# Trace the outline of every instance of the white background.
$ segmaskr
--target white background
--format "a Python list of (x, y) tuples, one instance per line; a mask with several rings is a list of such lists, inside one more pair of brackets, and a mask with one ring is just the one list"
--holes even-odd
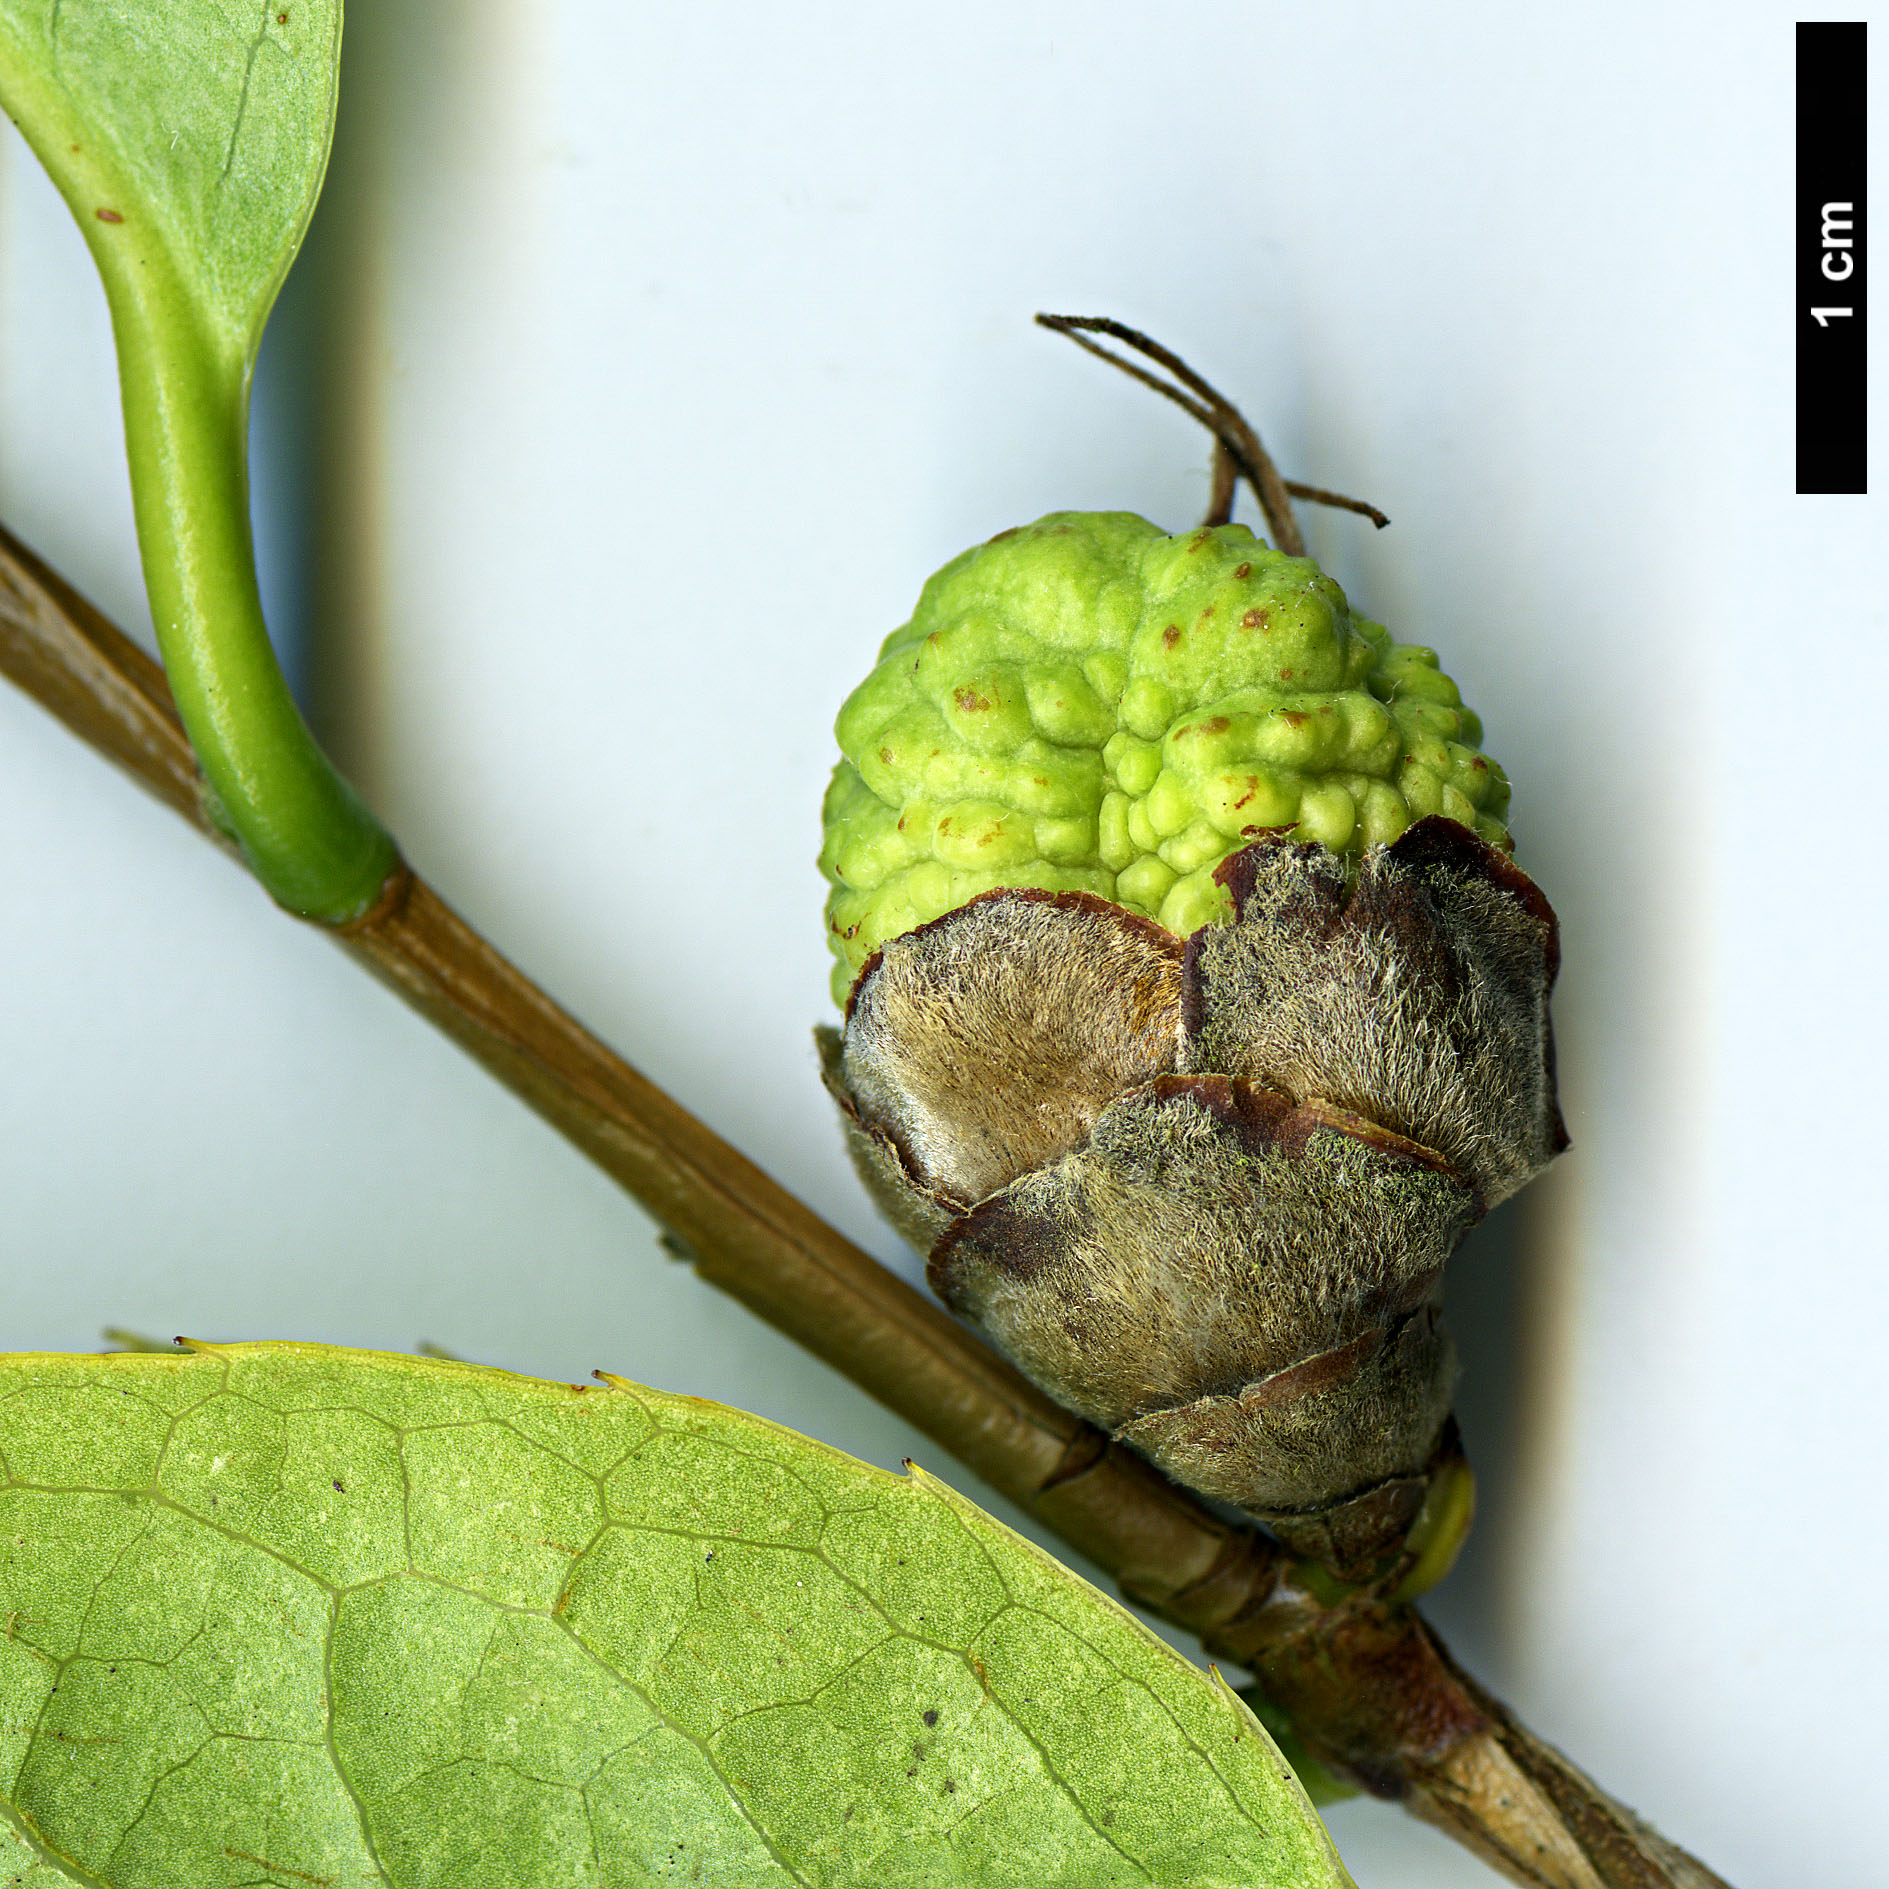
[[(827, 1003), (814, 852), (833, 712), (931, 569), (969, 542), (1053, 508), (1126, 506), (1180, 529), (1204, 506), (1206, 450), (1185, 419), (1028, 324), (1034, 308), (1111, 313), (1154, 331), (1241, 398), (1288, 472), (1377, 500), (1396, 525), (1312, 519), (1314, 546), (1365, 611), (1443, 652), (1515, 781), (1519, 854), (1562, 913), (1566, 967), (1556, 1009), (1573, 1152), (1474, 1239), (1452, 1288), (1484, 1517), (1436, 1612), (1481, 1674), (1608, 1785), (1746, 1889), (1880, 1883), (1885, 1637), (1885, 1016), (1883, 855), (1889, 545), (1882, 499), (1793, 497), (1792, 12), (1776, 5), (1118, 5), (601, 5), (598, 0), (362, 0), (352, 33), (331, 191), (264, 358), (258, 484), (276, 618), (331, 744), (444, 894), (637, 1064), (887, 1261), (913, 1271), (846, 1171), (807, 1039)], [(643, 1215), (423, 1025), (20, 697), (0, 692), (0, 1260), (10, 1348), (90, 1348), (102, 1325), (452, 1351), (559, 1378), (601, 1367), (755, 1408), (881, 1463), (940, 1453), (659, 1254)], [(145, 635), (101, 294), (64, 211), (10, 130), (0, 144), (0, 515), (124, 624)], [(1333, 1817), (1363, 1889), (1492, 1881), (1443, 1840), (1369, 1804)]]

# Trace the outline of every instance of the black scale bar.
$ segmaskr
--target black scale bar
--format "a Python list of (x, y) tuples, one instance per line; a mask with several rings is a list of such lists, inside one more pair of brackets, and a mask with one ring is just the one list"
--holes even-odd
[(1867, 491), (1866, 393), (1867, 389), (1865, 163), (1866, 157), (1867, 27), (1863, 23), (1798, 23), (1796, 27), (1796, 493), (1801, 494), (1859, 494)]

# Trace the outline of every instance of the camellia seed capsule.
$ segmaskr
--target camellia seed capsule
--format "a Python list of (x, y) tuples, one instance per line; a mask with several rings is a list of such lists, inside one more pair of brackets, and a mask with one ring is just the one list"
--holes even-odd
[(1558, 952), (1553, 911), (1508, 857), (1507, 782), (1435, 657), (1356, 617), (1319, 567), (1226, 524), (1170, 536), (1136, 516), (1056, 514), (968, 552), (940, 571), (841, 712), (822, 859), (845, 1031), (821, 1033), (826, 1069), (862, 1173), (898, 1226), (927, 1254), (933, 1287), (1057, 1400), (1145, 1453), (1182, 1483), (1253, 1513), (1293, 1546), (1353, 1578), (1398, 1551), (1449, 1448), (1454, 1355), (1439, 1312), (1443, 1266), (1467, 1229), (1563, 1148), (1548, 1009)]

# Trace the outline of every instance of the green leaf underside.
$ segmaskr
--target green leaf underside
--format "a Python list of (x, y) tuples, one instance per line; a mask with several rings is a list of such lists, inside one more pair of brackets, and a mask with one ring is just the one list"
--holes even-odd
[(582, 1389), (448, 1363), (295, 1344), (0, 1361), (0, 1882), (177, 1885), (718, 1885), (1144, 1884), (1339, 1889), (1349, 1881), (1291, 1775), (1246, 1707), (1104, 1597), (930, 1476), (891, 1476), (740, 1411), (627, 1385)]
[(0, 96), (70, 206), (99, 269), (114, 322), (138, 538), (154, 624), (173, 695), (206, 780), (206, 806), (274, 897), (292, 911), (331, 923), (348, 922), (373, 905), (396, 862), (392, 842), (314, 742), (278, 668), (263, 619), (250, 536), (246, 458), (249, 377), (266, 317), (301, 239), (323, 179), (335, 109), (341, 11), (337, 0), (0, 0)]
[(313, 207), (325, 169), (341, 12), (336, 0), (149, 0), (0, 0), (0, 50), (9, 39), (22, 116), (68, 134), (56, 142), (44, 133), (35, 141), (96, 251), (158, 238), (200, 309), (239, 355), (251, 350)]

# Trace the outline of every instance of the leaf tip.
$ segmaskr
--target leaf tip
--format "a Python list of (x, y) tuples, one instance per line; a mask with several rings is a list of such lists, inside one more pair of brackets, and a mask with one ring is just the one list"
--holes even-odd
[(908, 1457), (901, 1459), (901, 1465), (908, 1481), (926, 1495), (950, 1505), (961, 1505), (975, 1509), (952, 1485), (932, 1473), (914, 1459)]

